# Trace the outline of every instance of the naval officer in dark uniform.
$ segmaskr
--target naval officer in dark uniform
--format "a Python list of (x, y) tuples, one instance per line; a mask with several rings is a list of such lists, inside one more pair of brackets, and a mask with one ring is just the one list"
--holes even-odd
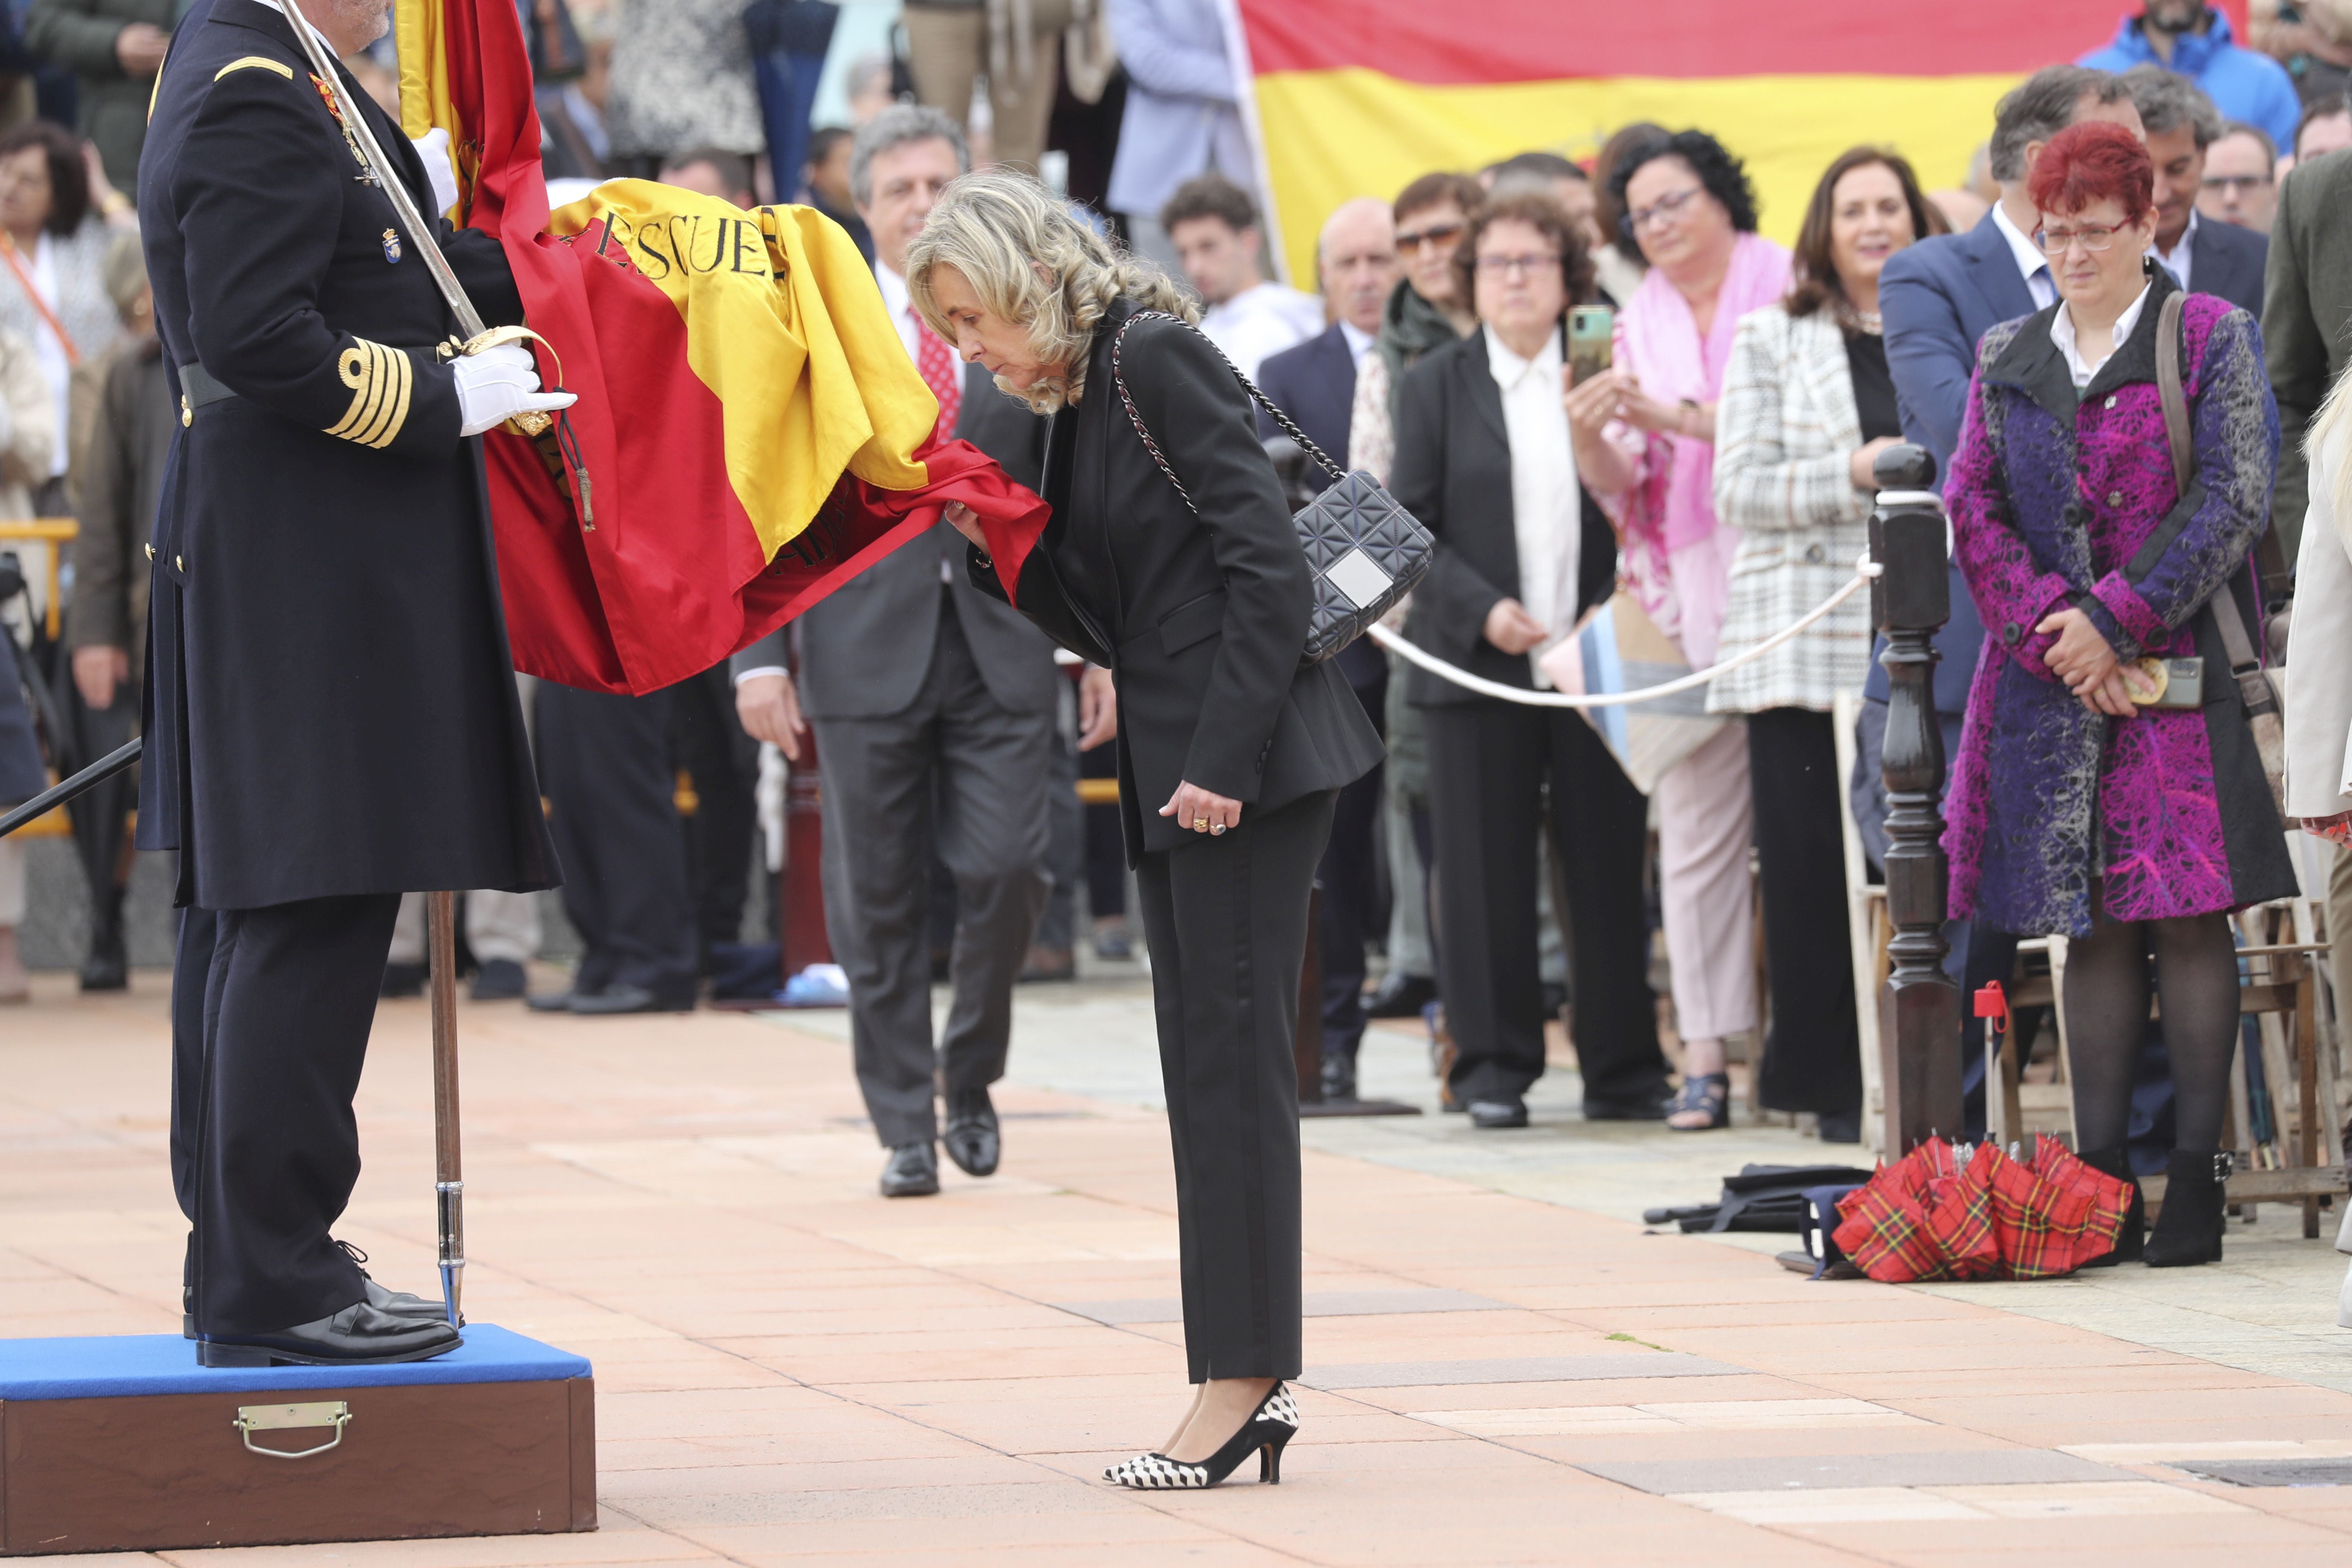
[[(506, 346), (450, 363), (436, 351), (457, 332), (450, 311), (290, 29), (314, 26), (336, 58), (366, 47), (390, 25), (385, 0), (197, 0), (162, 71), (140, 174), (140, 215), (161, 337), (181, 416), (155, 530), (139, 844), (180, 850), (178, 900), (186, 910), (174, 979), (173, 1176), (191, 1224), (190, 1310), (205, 1364), (400, 1361), (441, 1353), (457, 1342), (435, 1306), (377, 1287), (331, 1235), (360, 1170), (352, 1103), (400, 894), (407, 889), (544, 889), (557, 880), (510, 674), (477, 434), (527, 408), (561, 408), (570, 397), (541, 392), (526, 351)], [(441, 246), (488, 322), (520, 322), (521, 303), (496, 242), (433, 219)], [(340, 70), (343, 100), (362, 114), (421, 211), (438, 209), (425, 165), (398, 128)]]

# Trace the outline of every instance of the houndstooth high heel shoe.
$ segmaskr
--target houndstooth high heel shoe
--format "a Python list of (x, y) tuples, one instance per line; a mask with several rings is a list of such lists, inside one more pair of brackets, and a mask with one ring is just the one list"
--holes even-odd
[(1254, 1449), (1261, 1454), (1261, 1482), (1279, 1484), (1280, 1459), (1285, 1447), (1297, 1433), (1301, 1420), (1296, 1402), (1284, 1383), (1278, 1382), (1240, 1430), (1208, 1459), (1196, 1463), (1179, 1462), (1158, 1453), (1143, 1454), (1104, 1469), (1105, 1479), (1131, 1489), (1202, 1489), (1226, 1479)]

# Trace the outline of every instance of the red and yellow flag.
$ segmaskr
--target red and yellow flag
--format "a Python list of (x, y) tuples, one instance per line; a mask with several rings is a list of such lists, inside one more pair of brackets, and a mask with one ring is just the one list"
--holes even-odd
[(1472, 170), (1522, 151), (1543, 149), (1582, 160), (1619, 126), (1639, 121), (1711, 131), (1746, 162), (1759, 190), (1765, 231), (1791, 240), (1819, 174), (1840, 152), (1861, 142), (1886, 145), (1908, 156), (1929, 186), (1959, 184), (1973, 150), (1989, 137), (1997, 99), (2032, 69), (2071, 60), (2107, 41), (2131, 0), (1979, 0), (1966, 5), (1727, 0), (1483, 0), (1451, 6), (1424, 0), (1237, 0), (1258, 135), (1291, 276), (1312, 279), (1317, 228), (1336, 205), (1362, 194), (1391, 196), (1413, 177), (1433, 169)]
[(551, 215), (547, 206), (528, 55), (512, 0), (414, 0), (398, 7), (404, 130), (448, 130), (462, 190), (453, 220), (499, 237), (514, 272), (546, 382), (579, 394), (579, 403), (539, 442), (503, 427), (485, 439), (501, 584), (517, 668), (580, 688), (645, 692), (700, 672), (815, 602), (875, 560), (936, 523), (943, 501), (961, 499), (981, 512), (1008, 587), (1045, 521), (1045, 507), (965, 443), (934, 440), (938, 405), (907, 355), (869, 271), (844, 231), (812, 209), (783, 205), (751, 210), (649, 181), (614, 181)]

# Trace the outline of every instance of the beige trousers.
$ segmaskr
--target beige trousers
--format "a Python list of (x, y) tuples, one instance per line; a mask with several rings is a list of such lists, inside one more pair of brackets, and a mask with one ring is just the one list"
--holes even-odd
[(965, 125), (978, 79), (987, 76), (995, 161), (1036, 173), (1058, 84), (1059, 35), (1071, 20), (1069, 0), (1029, 0), (1031, 69), (1025, 81), (1016, 62), (998, 79), (990, 70), (989, 7), (943, 7), (909, 4), (902, 14), (908, 35), (910, 70), (919, 100)]
[(1678, 1032), (1685, 1039), (1708, 1039), (1753, 1030), (1758, 1023), (1750, 867), (1751, 801), (1746, 727), (1735, 720), (1664, 774), (1654, 789), (1660, 825), (1660, 890)]

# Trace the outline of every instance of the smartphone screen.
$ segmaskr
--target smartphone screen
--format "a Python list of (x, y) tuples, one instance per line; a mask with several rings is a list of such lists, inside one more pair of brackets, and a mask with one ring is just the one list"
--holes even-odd
[(1613, 310), (1604, 306), (1572, 306), (1568, 316), (1566, 353), (1573, 382), (1580, 384), (1591, 377), (1611, 368), (1612, 363)]

